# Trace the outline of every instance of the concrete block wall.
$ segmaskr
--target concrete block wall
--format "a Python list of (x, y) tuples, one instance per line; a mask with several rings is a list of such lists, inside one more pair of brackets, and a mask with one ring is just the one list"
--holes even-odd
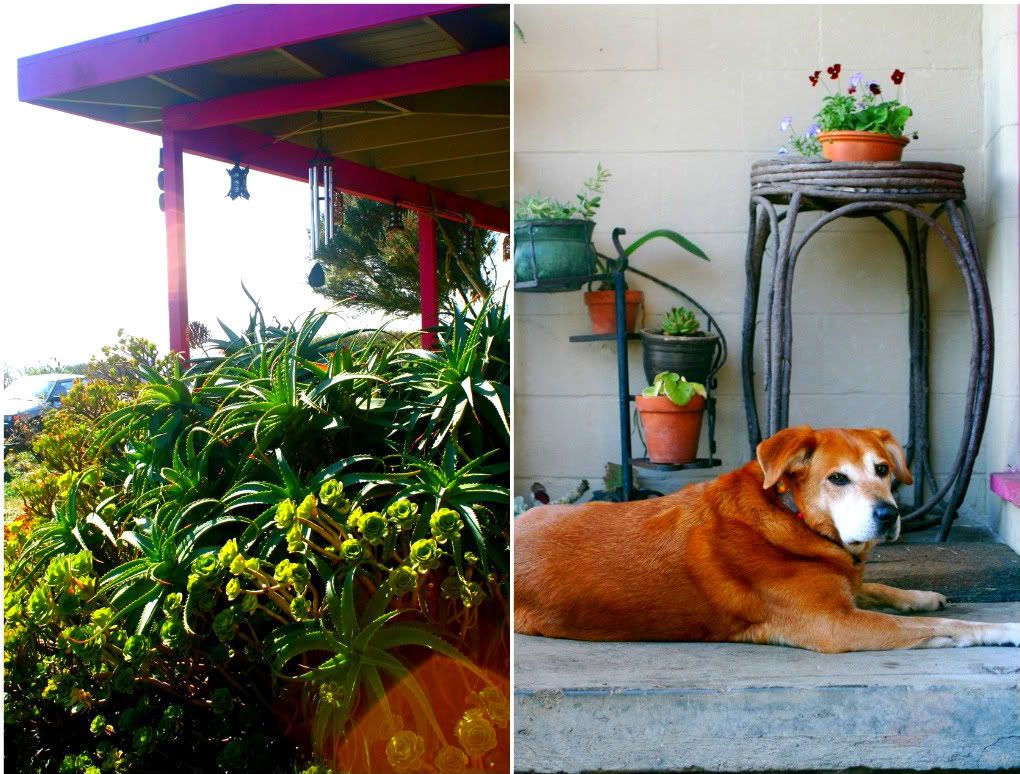
[[(1016, 5), (985, 5), (982, 23), (982, 45), (984, 112), (982, 139), (985, 167), (987, 212), (983, 251), (991, 292), (996, 328), (996, 367), (986, 442), (986, 464), (990, 473), (1019, 465), (1018, 440), (1020, 436), (1020, 366), (1018, 302), (1020, 283), (1018, 276), (1018, 200), (1017, 11)], [(989, 516), (1002, 537), (1016, 550), (1020, 552), (1020, 511), (989, 491), (987, 498)]]
[[(569, 199), (599, 161), (612, 171), (594, 237), (599, 250), (610, 253), (609, 232), (621, 225), (633, 236), (656, 227), (676, 228), (704, 248), (713, 260), (708, 264), (663, 244), (651, 244), (634, 255), (633, 264), (686, 290), (714, 314), (730, 343), (730, 357), (719, 376), (717, 438), (724, 471), (749, 459), (739, 368), (749, 169), (755, 159), (773, 157), (784, 140), (777, 123), (790, 113), (801, 131), (809, 124), (822, 96), (806, 81), (809, 71), (840, 61), (845, 76), (859, 70), (885, 83), (894, 67), (907, 71), (902, 97), (914, 108), (921, 139), (907, 148), (906, 158), (963, 163), (972, 210), (983, 234), (991, 221), (984, 102), (989, 77), (982, 43), (986, 14), (981, 6), (522, 6), (514, 14), (526, 40), (515, 45), (515, 195), (535, 192)], [(842, 220), (813, 238), (797, 270), (791, 421), (817, 425), (886, 426), (904, 437), (907, 418), (907, 303), (902, 255), (889, 234), (877, 223)], [(607, 461), (618, 461), (614, 347), (600, 344), (569, 344), (568, 336), (589, 330), (580, 292), (554, 295), (516, 294), (515, 355), (516, 488), (521, 495), (538, 479), (557, 497), (586, 476), (596, 487)], [(932, 435), (936, 471), (946, 470), (959, 441), (969, 348), (966, 296), (954, 264), (936, 239), (929, 250), (933, 326)], [(979, 456), (964, 518), (986, 523), (987, 454)], [(645, 291), (645, 321), (653, 327), (674, 302), (671, 295), (635, 277), (630, 286)], [(672, 474), (654, 482), (668, 489), (721, 471)], [(632, 390), (644, 387), (639, 342), (630, 348)], [(762, 370), (759, 340), (756, 371)]]

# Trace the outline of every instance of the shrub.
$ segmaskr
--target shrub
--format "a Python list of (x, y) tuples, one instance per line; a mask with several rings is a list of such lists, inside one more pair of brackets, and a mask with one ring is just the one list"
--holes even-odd
[[(297, 328), (268, 330), (257, 309), (248, 333), (227, 332), (224, 356), (161, 369), (142, 357), (129, 365), (139, 380), (133, 389), (121, 371), (88, 384), (68, 401), (79, 419), (95, 412), (85, 432), (54, 418), (38, 451), (42, 473), (26, 488), (25, 513), (36, 521), (5, 564), (7, 736), (17, 771), (287, 770), (311, 750), (323, 765), (347, 771), (411, 771), (424, 760), (489, 769), (507, 768), (509, 523), (509, 326), (503, 304), (454, 312), (434, 353), (361, 332), (320, 337), (327, 315), (313, 315)], [(118, 397), (124, 386), (135, 391), (129, 403)]]

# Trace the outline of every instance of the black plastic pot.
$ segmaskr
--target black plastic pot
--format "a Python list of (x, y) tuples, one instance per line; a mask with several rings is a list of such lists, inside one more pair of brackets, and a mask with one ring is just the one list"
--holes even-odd
[(643, 366), (649, 385), (653, 382), (656, 375), (662, 372), (673, 372), (691, 381), (706, 385), (720, 344), (718, 333), (705, 333), (695, 336), (672, 336), (645, 329), (640, 332), (643, 350)]

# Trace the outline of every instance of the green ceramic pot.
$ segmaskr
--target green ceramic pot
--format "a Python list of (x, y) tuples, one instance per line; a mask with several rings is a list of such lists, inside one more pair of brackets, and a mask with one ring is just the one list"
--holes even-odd
[(595, 254), (591, 239), (595, 223), (589, 220), (571, 219), (550, 219), (546, 220), (516, 220), (514, 227), (515, 242), (514, 255), (515, 285), (519, 291), (560, 292), (580, 289), (595, 271)]

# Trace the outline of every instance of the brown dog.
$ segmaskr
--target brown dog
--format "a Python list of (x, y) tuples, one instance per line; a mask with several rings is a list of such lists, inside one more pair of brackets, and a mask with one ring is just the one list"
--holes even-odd
[(860, 609), (879, 606), (903, 612), (939, 610), (947, 600), (935, 592), (903, 590), (862, 581), (862, 562), (877, 539), (899, 536), (899, 512), (890, 490), (894, 480), (912, 483), (902, 448), (887, 430), (817, 430), (804, 426), (783, 430), (757, 446), (757, 461), (708, 482), (692, 485), (670, 496), (631, 503), (593, 503), (535, 508), (516, 520), (514, 550), (515, 628), (519, 633), (588, 640), (728, 641), (787, 645), (828, 652), (984, 645), (1020, 645), (1020, 623), (975, 623), (942, 618), (908, 618)]

